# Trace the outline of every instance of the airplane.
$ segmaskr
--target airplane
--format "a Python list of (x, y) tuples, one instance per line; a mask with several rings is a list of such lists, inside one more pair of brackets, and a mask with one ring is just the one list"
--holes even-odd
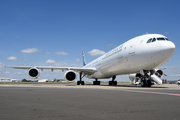
[(177, 83), (177, 85), (180, 85), (180, 80), (178, 80)]
[(111, 79), (113, 80), (109, 81), (109, 85), (117, 85), (117, 81), (115, 81), (116, 76), (119, 75), (129, 74), (131, 80), (132, 77), (133, 79), (138, 78), (140, 79), (141, 87), (151, 87), (151, 86), (154, 82), (159, 85), (163, 84), (161, 79), (163, 75), (163, 71), (161, 69), (157, 69), (157, 68), (165, 63), (171, 58), (175, 51), (175, 47), (174, 43), (169, 40), (166, 36), (159, 34), (146, 34), (144, 35), (138, 36), (129, 40), (108, 52), (98, 58), (87, 64), (86, 65), (85, 59), (84, 52), (82, 52), (83, 56), (83, 67), (66, 67), (44, 66), (10, 66), (6, 68), (23, 69), (29, 69), (29, 73), (28, 71), (29, 76), (33, 79), (37, 79), (40, 75), (39, 69), (40, 70), (47, 69), (51, 69), (51, 71), (55, 70), (59, 70), (66, 71), (64, 75), (64, 79), (67, 81), (76, 81), (77, 76), (75, 72), (79, 73), (79, 80), (77, 81), (77, 85), (84, 85), (84, 81), (81, 79), (84, 77), (92, 79), (96, 79), (93, 81), (93, 85), (100, 85), (100, 81), (97, 80), (100, 79), (106, 79), (113, 78)]

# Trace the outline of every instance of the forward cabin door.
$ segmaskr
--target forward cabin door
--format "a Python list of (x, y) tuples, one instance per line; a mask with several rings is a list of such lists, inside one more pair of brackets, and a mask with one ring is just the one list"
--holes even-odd
[(135, 57), (136, 56), (135, 51), (135, 47), (138, 40), (137, 38), (133, 40), (132, 40), (129, 47), (129, 54), (126, 58), (127, 64), (127, 69), (129, 69), (129, 72), (133, 71), (134, 67), (134, 64), (136, 60)]
[(137, 40), (138, 39), (135, 39), (131, 41), (129, 48), (129, 54), (135, 54), (135, 47)]

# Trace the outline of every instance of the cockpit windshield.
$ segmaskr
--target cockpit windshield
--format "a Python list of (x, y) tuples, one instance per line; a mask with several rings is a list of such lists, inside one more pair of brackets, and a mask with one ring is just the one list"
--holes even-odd
[(168, 38), (165, 38), (165, 40), (170, 41)]
[(150, 43), (152, 40), (152, 38), (148, 40), (147, 43)]
[(157, 38), (157, 40), (161, 40), (165, 41), (165, 38)]
[(169, 41), (168, 38), (158, 37), (160, 38), (150, 38), (147, 42), (147, 43), (151, 43), (157, 41), (155, 40), (160, 41)]
[(156, 38), (153, 38), (152, 42), (155, 42), (156, 40)]

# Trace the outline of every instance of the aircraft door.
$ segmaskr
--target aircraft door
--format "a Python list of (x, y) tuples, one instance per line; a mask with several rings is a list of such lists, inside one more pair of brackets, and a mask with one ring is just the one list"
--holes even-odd
[(133, 40), (130, 45), (129, 50), (129, 54), (135, 54), (135, 47), (137, 40), (138, 39), (134, 40)]

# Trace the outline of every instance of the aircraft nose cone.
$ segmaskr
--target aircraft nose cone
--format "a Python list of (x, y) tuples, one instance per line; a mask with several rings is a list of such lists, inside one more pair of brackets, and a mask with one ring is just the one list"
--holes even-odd
[(173, 42), (169, 42), (167, 48), (168, 49), (176, 50), (175, 49), (175, 44)]
[(163, 43), (162, 41), (161, 47), (161, 51), (163, 54), (164, 56), (165, 54), (165, 58), (170, 59), (174, 53), (175, 52), (175, 48), (176, 48), (173, 42), (169, 41), (164, 41)]
[(164, 50), (173, 50), (171, 51), (175, 50), (175, 44), (174, 43), (170, 41), (165, 41), (167, 42), (163, 42), (162, 46), (161, 44), (161, 49)]

